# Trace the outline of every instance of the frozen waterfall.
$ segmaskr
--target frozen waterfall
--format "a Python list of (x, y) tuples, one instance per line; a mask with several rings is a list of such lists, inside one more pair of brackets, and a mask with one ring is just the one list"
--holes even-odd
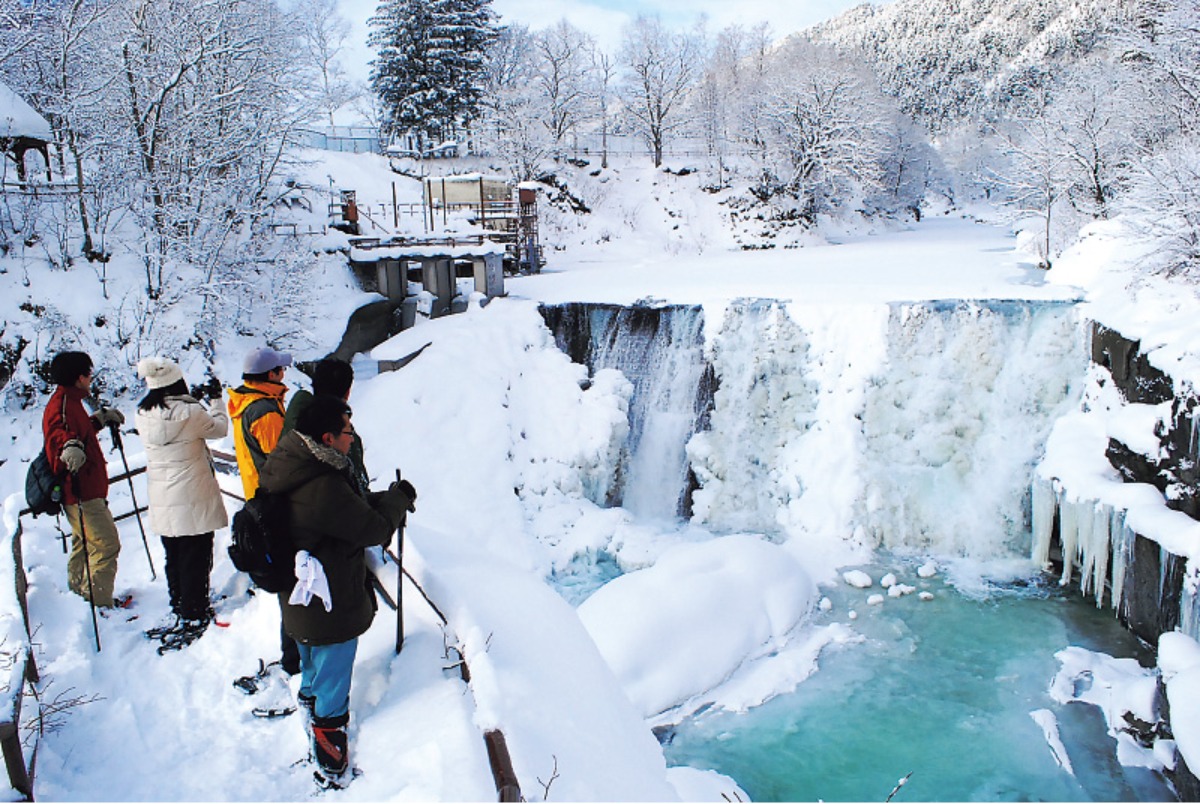
[(542, 308), (542, 312), (560, 347), (577, 362), (587, 365), (591, 373), (607, 368), (619, 369), (635, 388), (630, 406), (629, 433), (608, 501), (643, 517), (662, 519), (688, 514), (689, 473), (684, 444), (704, 424), (711, 397), (711, 374), (704, 356), (704, 315), (700, 307), (639, 305), (631, 307), (608, 305), (569, 304)]
[[(630, 434), (610, 502), (645, 517), (688, 516), (716, 532), (754, 531), (808, 545), (852, 539), (863, 545), (983, 558), (1028, 556), (1032, 474), (1052, 423), (1073, 403), (1087, 359), (1084, 329), (1072, 304), (1049, 302), (919, 302), (884, 305), (810, 305), (746, 299), (729, 305), (706, 350), (703, 311), (699, 308), (572, 304), (542, 309), (561, 349), (593, 370), (617, 367), (636, 387), (630, 410)], [(1093, 578), (1106, 568), (1092, 566)]]
[(805, 542), (854, 536), (865, 545), (985, 558), (1027, 555), (1030, 480), (1051, 425), (1075, 399), (1074, 381), (1082, 375), (1087, 361), (1083, 328), (1070, 304), (1001, 302), (902, 302), (879, 308), (754, 304), (731, 307), (712, 350), (719, 385), (709, 430), (696, 436), (688, 447), (701, 488), (694, 494), (696, 517), (715, 529), (769, 528)]

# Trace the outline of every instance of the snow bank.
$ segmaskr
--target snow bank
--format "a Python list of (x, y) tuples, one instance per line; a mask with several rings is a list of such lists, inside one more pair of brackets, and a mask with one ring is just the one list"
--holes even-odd
[(1164, 682), (1170, 707), (1172, 732), (1179, 750), (1194, 775), (1200, 768), (1200, 643), (1180, 632), (1167, 632), (1160, 637), (1158, 648), (1158, 665)]
[(503, 556), (495, 555), (466, 534), (439, 532), (413, 527), (406, 564), (445, 613), (471, 671), (471, 687), (476, 707), (475, 722), (481, 732), (498, 728), (504, 731), (515, 771), (528, 798), (543, 793), (530, 785), (535, 778), (551, 784), (548, 793), (553, 800), (674, 800), (677, 794), (667, 781), (664, 755), (646, 723), (632, 706), (574, 610), (539, 577), (511, 565)]
[(738, 535), (677, 547), (663, 554), (652, 567), (627, 574), (608, 583), (579, 607), (579, 616), (639, 712), (646, 717), (655, 716), (719, 685), (747, 661), (780, 650), (814, 606), (816, 589), (803, 568), (784, 550), (754, 535)]

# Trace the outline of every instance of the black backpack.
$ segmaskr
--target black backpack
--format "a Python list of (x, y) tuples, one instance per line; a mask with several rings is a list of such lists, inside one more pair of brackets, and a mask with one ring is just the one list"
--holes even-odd
[(63, 483), (53, 472), (43, 449), (31, 463), (27, 471), (25, 487), (26, 502), (30, 511), (35, 517), (41, 514), (57, 516), (62, 511)]
[(227, 550), (236, 569), (249, 574), (254, 584), (264, 591), (275, 593), (290, 591), (296, 582), (294, 564), (296, 550), (291, 541), (288, 525), (288, 497), (284, 494), (272, 493), (260, 488), (233, 517), (231, 525), (231, 543)]

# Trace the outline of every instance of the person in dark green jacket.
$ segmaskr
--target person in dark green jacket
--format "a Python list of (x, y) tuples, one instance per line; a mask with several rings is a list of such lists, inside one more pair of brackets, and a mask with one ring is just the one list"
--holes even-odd
[(340, 788), (350, 770), (346, 727), (349, 720), (349, 693), (358, 637), (370, 627), (377, 605), (368, 584), (365, 548), (388, 545), (405, 512), (415, 510), (416, 490), (406, 481), (395, 481), (385, 492), (371, 492), (359, 487), (348, 455), (354, 435), (348, 404), (331, 396), (316, 396), (298, 417), (295, 430), (284, 435), (269, 456), (260, 476), (260, 487), (270, 493), (287, 494), (289, 531), (296, 549), (296, 588), (280, 594), (285, 631), (299, 644), (301, 663), (300, 703), (312, 713), (310, 737), (321, 783)]
[[(302, 389), (295, 392), (287, 405), (282, 432), (286, 433), (295, 429), (297, 420), (301, 412), (306, 409), (316, 396), (331, 396), (348, 403), (354, 378), (354, 368), (346, 361), (335, 358), (326, 358), (317, 362), (313, 368), (311, 392)], [(349, 457), (355, 469), (363, 490), (368, 487), (369, 481), (364, 462), (364, 449), (362, 440), (356, 431), (353, 437)]]

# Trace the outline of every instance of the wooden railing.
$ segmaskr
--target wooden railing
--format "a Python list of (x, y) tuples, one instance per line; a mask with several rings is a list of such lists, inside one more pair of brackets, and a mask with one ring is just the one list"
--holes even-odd
[[(21, 712), (26, 684), (36, 684), (40, 679), (35, 658), (33, 654), (27, 595), (28, 584), (23, 561), (23, 531), (22, 518), (31, 513), (29, 508), (18, 509), (10, 537), (15, 600), (21, 614), (20, 634), (10, 627), (4, 637), (4, 656), (12, 658), (7, 686), (8, 700), (0, 702), (0, 746), (11, 788), (28, 801), (32, 801), (37, 749), (40, 739), (40, 717), (36, 720), (39, 731), (28, 762), (25, 758), (24, 746), (21, 739)], [(127, 480), (145, 472), (145, 466), (115, 475), (109, 479), (109, 485)], [(147, 510), (146, 505), (113, 517), (117, 521), (139, 515)], [(8, 610), (10, 606), (0, 605), (0, 611)], [(67, 551), (65, 533), (62, 550)]]
[(33, 801), (33, 779), (36, 762), (37, 742), (26, 763), (20, 732), (22, 702), (24, 701), (26, 684), (36, 683), (40, 678), (32, 650), (27, 600), (27, 581), (22, 558), (22, 526), (19, 514), (10, 535), (14, 599), (20, 610), (21, 620), (19, 628), (10, 626), (4, 636), (4, 655), (11, 660), (6, 687), (7, 697), (0, 712), (0, 744), (11, 788), (27, 801)]

